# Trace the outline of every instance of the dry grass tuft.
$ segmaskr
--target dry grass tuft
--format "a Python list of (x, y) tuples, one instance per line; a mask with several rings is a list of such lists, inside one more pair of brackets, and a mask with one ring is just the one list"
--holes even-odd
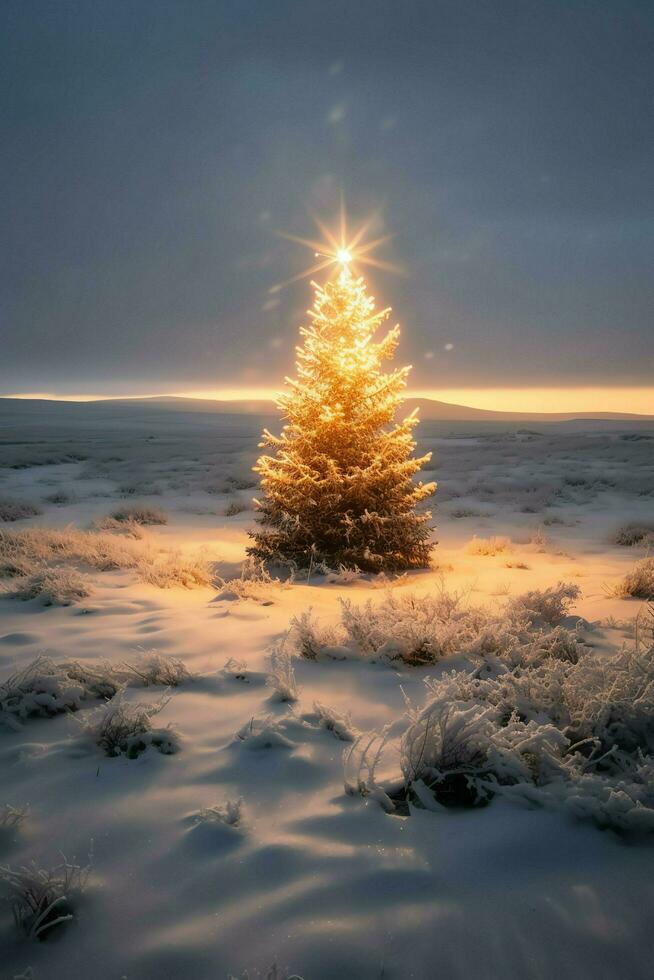
[(36, 516), (41, 514), (41, 510), (33, 504), (23, 501), (17, 501), (3, 498), (0, 502), (0, 522), (12, 522)]
[(86, 566), (102, 572), (113, 570), (133, 570), (141, 580), (162, 588), (181, 586), (188, 588), (213, 585), (214, 576), (206, 561), (199, 557), (187, 556), (158, 547), (148, 541), (143, 542), (111, 534), (68, 527), (62, 530), (43, 528), (28, 528), (17, 531), (0, 529), (0, 575), (26, 577), (65, 567)]
[(31, 940), (43, 940), (52, 929), (73, 919), (75, 899), (86, 887), (91, 871), (91, 864), (83, 866), (68, 862), (63, 855), (61, 863), (51, 869), (41, 869), (34, 863), (14, 869), (6, 866), (0, 867), (0, 880), (8, 891), (17, 927)]
[(654, 547), (654, 524), (647, 522), (630, 522), (618, 528), (611, 536), (611, 542), (617, 545), (631, 547), (635, 546)]
[(613, 595), (619, 598), (638, 598), (648, 600), (654, 599), (654, 558), (646, 558), (636, 564), (632, 570), (620, 581), (613, 591)]
[(254, 558), (249, 558), (243, 563), (240, 576), (229, 580), (218, 578), (219, 597), (226, 600), (252, 600), (263, 605), (272, 605), (274, 593), (283, 588), (288, 588), (292, 583), (292, 577), (287, 581), (283, 581), (270, 575), (264, 561)]
[(134, 523), (140, 525), (165, 525), (168, 521), (168, 516), (166, 512), (163, 508), (143, 503), (134, 503), (125, 505), (114, 511), (108, 516), (118, 523)]
[(92, 589), (87, 579), (73, 568), (65, 567), (49, 567), (18, 579), (14, 588), (6, 590), (8, 597), (26, 601), (37, 599), (45, 606), (69, 606), (86, 598), (91, 595)]
[(465, 547), (466, 552), (472, 555), (492, 557), (511, 549), (511, 542), (509, 538), (502, 536), (494, 536), (487, 538), (479, 538), (475, 536)]

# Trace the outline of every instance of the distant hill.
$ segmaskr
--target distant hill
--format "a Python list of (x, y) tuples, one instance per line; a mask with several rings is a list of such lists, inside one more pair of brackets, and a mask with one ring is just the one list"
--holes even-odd
[[(149, 415), (164, 411), (211, 414), (256, 415), (276, 415), (276, 409), (272, 400), (225, 400), (199, 399), (176, 396), (156, 396), (148, 398), (118, 399), (78, 402), (37, 399), (0, 398), (0, 417), (19, 416), (24, 419), (47, 412), (49, 420), (101, 416)], [(468, 421), (547, 422), (593, 420), (638, 421), (654, 421), (654, 415), (606, 412), (581, 412), (547, 413), (494, 411), (453, 404), (425, 398), (416, 399), (408, 398), (404, 406), (408, 412), (418, 407), (421, 420), (429, 421)]]
[(654, 421), (654, 415), (608, 412), (574, 412), (556, 413), (512, 412), (481, 409), (422, 398), (423, 399), (407, 399), (406, 405), (411, 408), (418, 407), (420, 418), (424, 420), (441, 421), (544, 421), (612, 420), (637, 421)]

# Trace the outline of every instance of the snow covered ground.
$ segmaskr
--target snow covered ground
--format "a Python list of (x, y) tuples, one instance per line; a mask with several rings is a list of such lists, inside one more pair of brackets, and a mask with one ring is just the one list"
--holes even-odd
[[(325, 625), (338, 622), (340, 598), (384, 604), (386, 593), (372, 577), (343, 580), (301, 574), (295, 582), (222, 590), (211, 585), (156, 587), (141, 567), (101, 569), (77, 562), (90, 594), (67, 606), (0, 597), (0, 683), (42, 654), (60, 660), (139, 666), (146, 650), (181, 659), (194, 676), (177, 687), (152, 723), (178, 732), (178, 751), (168, 756), (150, 747), (135, 758), (106, 756), (79, 722), (98, 704), (0, 729), (0, 803), (30, 810), (23, 822), (0, 831), (0, 865), (54, 867), (65, 856), (93, 866), (86, 889), (73, 903), (75, 918), (38, 943), (17, 931), (8, 904), (0, 910), (1, 977), (33, 976), (35, 980), (92, 977), (96, 980), (212, 980), (234, 975), (266, 976), (273, 963), (305, 980), (396, 978), (643, 979), (651, 976), (651, 912), (654, 895), (654, 835), (635, 839), (575, 818), (560, 808), (521, 806), (499, 797), (483, 808), (388, 814), (376, 799), (345, 794), (342, 755), (348, 744), (320, 723), (314, 701), (350, 718), (350, 727), (362, 733), (392, 726), (380, 773), (391, 780), (398, 774), (397, 742), (407, 726), (405, 695), (419, 706), (425, 699), (424, 677), (442, 674), (448, 663), (418, 667), (356, 659), (293, 660), (298, 701), (280, 702), (268, 680), (270, 651), (309, 606)], [(648, 550), (612, 544), (612, 534), (621, 524), (654, 521), (654, 425), (646, 423), (527, 424), (430, 422), (419, 427), (420, 448), (434, 450), (432, 477), (438, 480), (435, 568), (394, 583), (393, 594), (463, 591), (469, 603), (496, 608), (523, 592), (569, 581), (582, 589), (574, 608), (587, 644), (607, 655), (633, 639), (633, 619), (645, 603), (611, 596), (613, 588)], [(240, 574), (252, 518), (253, 465), (262, 420), (259, 416), (178, 412), (174, 407), (112, 410), (110, 405), (68, 415), (33, 406), (0, 412), (0, 508), (30, 502), (39, 513), (0, 525), (0, 530), (85, 528), (136, 503), (164, 508), (169, 523), (144, 527), (141, 539), (103, 531), (150, 556), (157, 568), (203, 556), (226, 579)], [(165, 688), (128, 685), (127, 702), (157, 702)], [(472, 540), (498, 538), (491, 547)]]

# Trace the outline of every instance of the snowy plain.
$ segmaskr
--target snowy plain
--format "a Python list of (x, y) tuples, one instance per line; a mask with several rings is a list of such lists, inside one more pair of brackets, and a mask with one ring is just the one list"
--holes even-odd
[[(430, 812), (412, 806), (410, 817), (387, 814), (377, 801), (344, 793), (342, 754), (345, 743), (319, 724), (313, 702), (331, 706), (361, 732), (392, 725), (385, 767), (391, 777), (397, 762), (393, 744), (406, 728), (405, 699), (424, 701), (424, 680), (444, 666), (410, 667), (354, 660), (294, 660), (298, 701), (280, 703), (267, 680), (270, 650), (287, 633), (291, 619), (309, 608), (325, 623), (337, 622), (341, 598), (384, 603), (385, 591), (371, 576), (342, 581), (302, 573), (293, 583), (263, 587), (248, 599), (208, 586), (157, 588), (127, 570), (82, 569), (92, 590), (85, 599), (64, 607), (0, 596), (0, 682), (44, 653), (54, 659), (133, 664), (143, 649), (181, 659), (194, 677), (175, 689), (156, 721), (179, 732), (179, 752), (110, 758), (82, 740), (76, 715), (27, 720), (18, 730), (0, 730), (0, 804), (30, 808), (24, 823), (0, 838), (0, 864), (53, 866), (60, 852), (83, 863), (93, 851), (90, 883), (75, 906), (75, 919), (42, 942), (30, 942), (16, 930), (9, 905), (0, 906), (0, 978), (117, 980), (217, 980), (233, 975), (266, 976), (273, 963), (307, 980), (396, 978), (642, 980), (652, 975), (651, 915), (654, 897), (654, 846), (646, 839), (631, 840), (555, 809), (527, 808), (497, 798), (484, 808)], [(434, 568), (396, 582), (392, 592), (424, 595), (441, 586), (492, 607), (526, 591), (571, 581), (582, 589), (574, 608), (592, 648), (608, 653), (633, 640), (630, 624), (644, 602), (612, 596), (612, 587), (646, 552), (612, 543), (611, 534), (625, 522), (654, 520), (654, 423), (592, 421), (571, 423), (424, 422), (418, 428), (419, 449), (435, 453), (426, 479), (436, 479)], [(206, 414), (156, 406), (76, 406), (76, 411), (13, 403), (0, 404), (0, 500), (32, 503), (39, 512), (0, 529), (89, 527), (118, 508), (138, 502), (164, 509), (169, 523), (143, 528), (144, 541), (186, 556), (202, 555), (225, 580), (240, 574), (252, 522), (253, 473), (261, 425), (276, 421), (253, 414)], [(207, 817), (206, 810), (242, 799), (237, 824)], [(473, 538), (508, 538), (494, 555), (469, 546)], [(154, 702), (164, 688), (128, 689), (127, 698)]]

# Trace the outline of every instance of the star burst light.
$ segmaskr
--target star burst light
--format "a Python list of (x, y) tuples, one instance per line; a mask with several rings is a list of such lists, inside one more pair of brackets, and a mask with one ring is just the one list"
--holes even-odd
[(304, 238), (285, 232), (279, 232), (281, 237), (305, 246), (313, 250), (316, 261), (309, 267), (284, 282), (275, 285), (268, 291), (274, 293), (286, 286), (301, 279), (312, 276), (325, 269), (333, 267), (338, 273), (351, 270), (356, 272), (358, 266), (365, 265), (399, 274), (404, 271), (399, 267), (376, 257), (371, 253), (391, 239), (392, 235), (386, 235), (367, 241), (366, 237), (375, 221), (376, 215), (372, 215), (361, 224), (356, 231), (349, 232), (344, 207), (341, 207), (337, 231), (332, 231), (316, 214), (312, 217), (322, 237), (320, 240)]

